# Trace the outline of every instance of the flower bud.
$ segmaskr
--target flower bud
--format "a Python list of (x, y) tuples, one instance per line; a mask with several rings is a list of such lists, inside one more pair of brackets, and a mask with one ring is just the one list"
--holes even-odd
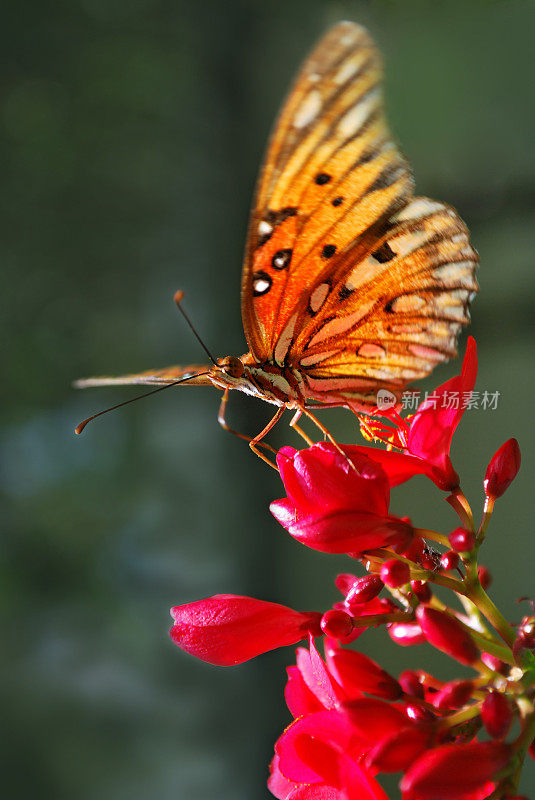
[(353, 650), (334, 648), (328, 653), (328, 665), (331, 672), (339, 683), (349, 696), (359, 696), (363, 692), (389, 700), (396, 700), (402, 695), (402, 689), (398, 682), (374, 661), (362, 653)]
[(503, 675), (507, 674), (510, 668), (507, 664), (497, 657), (484, 651), (481, 655), (481, 659), (485, 665), (489, 667), (490, 669)]
[(484, 700), (481, 707), (481, 717), (485, 728), (488, 734), (494, 739), (503, 739), (508, 733), (512, 723), (513, 714), (509, 700), (506, 696), (496, 691), (491, 691)]
[(468, 552), (472, 550), (475, 545), (475, 534), (460, 527), (449, 533), (448, 539), (452, 549), (458, 552)]
[(439, 710), (458, 709), (465, 705), (471, 697), (475, 687), (471, 681), (463, 680), (456, 680), (445, 684), (436, 694), (433, 699), (433, 705)]
[(397, 559), (389, 559), (382, 565), (380, 573), (381, 579), (383, 583), (391, 588), (397, 588), (407, 583), (410, 578), (410, 570), (408, 564)]
[(345, 603), (350, 607), (368, 602), (374, 599), (380, 592), (384, 586), (383, 582), (378, 575), (370, 574), (357, 579), (353, 583), (347, 592), (345, 599)]
[(218, 595), (172, 608), (171, 612), (174, 622), (169, 635), (180, 648), (202, 660), (216, 665), (227, 666), (244, 662), (260, 654), (279, 647), (296, 643), (307, 636), (310, 631), (314, 635), (320, 635), (319, 621), (322, 616), (317, 612), (301, 613), (279, 604), (242, 596), (230, 595)]
[(336, 639), (344, 639), (352, 633), (354, 627), (352, 617), (344, 611), (336, 609), (331, 609), (323, 614), (320, 625), (324, 634)]
[(455, 570), (458, 566), (460, 559), (458, 553), (453, 550), (451, 550), (442, 554), (441, 559), (441, 565), (444, 570), (449, 571)]
[(522, 648), (533, 650), (535, 647), (535, 615), (524, 616), (518, 629), (517, 642)]
[(471, 742), (466, 744), (447, 744), (428, 750), (411, 765), (400, 782), (404, 800), (458, 800), (471, 800), (471, 798), (488, 796), (493, 789), (491, 787), (486, 795), (481, 792), (507, 764), (511, 755), (511, 748), (502, 742)]
[(335, 584), (339, 591), (344, 595), (349, 591), (355, 582), (359, 580), (355, 575), (348, 573), (344, 573), (337, 575), (335, 580)]
[(511, 438), (500, 447), (491, 460), (487, 469), (483, 483), (485, 494), (490, 498), (495, 499), (499, 497), (504, 493), (515, 478), (519, 470), (521, 461), (521, 455), (517, 439)]
[(463, 626), (460, 621), (445, 612), (425, 606), (419, 606), (416, 612), (417, 619), (426, 638), (433, 646), (464, 664), (470, 665), (479, 659), (479, 651), (469, 633)]
[(420, 699), (424, 699), (425, 693), (418, 673), (412, 670), (407, 670), (400, 674), (398, 680), (405, 693)]
[(411, 588), (415, 596), (423, 603), (429, 603), (432, 597), (432, 593), (427, 582), (422, 580), (412, 580), (410, 583)]
[(393, 623), (388, 626), (388, 632), (392, 640), (397, 644), (403, 646), (411, 646), (421, 644), (425, 642), (426, 638), (419, 624), (414, 622), (409, 622), (407, 623)]
[(416, 723), (421, 722), (428, 722), (436, 719), (431, 711), (416, 700), (405, 702), (404, 710), (406, 715), (411, 721)]

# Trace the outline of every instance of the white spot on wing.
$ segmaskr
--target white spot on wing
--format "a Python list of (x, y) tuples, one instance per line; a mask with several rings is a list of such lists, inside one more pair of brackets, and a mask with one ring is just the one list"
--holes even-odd
[(270, 287), (270, 282), (262, 278), (258, 278), (254, 280), (253, 285), (254, 289), (259, 295), (265, 293)]
[(258, 226), (258, 233), (261, 235), (266, 235), (271, 233), (273, 229), (273, 226), (265, 220), (261, 220)]
[(396, 215), (393, 218), (394, 221), (405, 221), (422, 218), (428, 216), (437, 211), (444, 210), (443, 204), (423, 198), (417, 198), (410, 203)]
[(433, 271), (435, 277), (440, 280), (445, 281), (456, 281), (468, 278), (470, 283), (473, 281), (474, 263), (470, 261), (462, 261), (460, 262), (448, 263), (435, 268)]
[(373, 111), (378, 107), (380, 96), (380, 89), (374, 89), (362, 98), (351, 108), (344, 115), (338, 124), (338, 133), (343, 137), (353, 137), (363, 126)]
[(425, 231), (414, 231), (398, 236), (391, 240), (392, 248), (397, 256), (404, 257), (415, 251), (424, 245), (429, 238), (429, 234)]
[(354, 57), (343, 64), (333, 78), (335, 84), (340, 85), (344, 83), (354, 76), (363, 64), (368, 54), (364, 51), (361, 51)]
[(321, 93), (316, 89), (312, 89), (305, 97), (298, 108), (294, 117), (293, 123), (296, 128), (302, 128), (307, 126), (317, 115), (321, 109), (322, 101)]
[(408, 295), (403, 295), (395, 299), (392, 305), (392, 310), (397, 313), (400, 312), (411, 312), (419, 310), (426, 305), (426, 299), (416, 294)]
[(315, 289), (310, 298), (310, 307), (313, 313), (318, 311), (324, 303), (330, 290), (330, 285), (326, 283), (322, 283)]

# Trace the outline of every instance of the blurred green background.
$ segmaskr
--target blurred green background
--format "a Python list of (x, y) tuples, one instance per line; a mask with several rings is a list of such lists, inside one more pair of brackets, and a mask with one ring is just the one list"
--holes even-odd
[[(204, 389), (173, 390), (105, 417), (76, 439), (72, 427), (89, 413), (131, 396), (127, 389), (77, 393), (69, 387), (74, 377), (202, 361), (202, 352), (172, 306), (173, 291), (184, 288), (188, 308), (207, 343), (219, 355), (244, 353), (239, 304), (240, 266), (251, 193), (270, 125), (297, 66), (320, 34), (343, 17), (367, 25), (384, 51), (389, 114), (396, 137), (414, 166), (418, 191), (454, 204), (469, 225), (481, 259), (481, 293), (474, 306), (472, 331), (481, 348), (479, 388), (502, 393), (497, 411), (468, 412), (456, 437), (454, 457), (470, 498), (480, 507), (482, 474), (493, 451), (511, 435), (520, 440), (524, 461), (518, 480), (499, 503), (483, 559), (494, 573), (494, 595), (511, 619), (522, 617), (517, 596), (533, 594), (533, 337), (535, 184), (533, 75), (534, 2), (244, 2), (165, 2), (161, 0), (61, 0), (10, 4), (0, 36), (4, 63), (0, 122), (7, 152), (2, 195), (3, 338), (4, 342), (2, 444), (3, 538), (0, 575), (4, 642), (0, 686), (6, 736), (2, 750), (3, 787), (8, 798), (252, 800), (269, 797), (264, 784), (273, 743), (289, 719), (281, 694), (291, 648), (230, 670), (208, 667), (179, 652), (168, 639), (168, 607), (219, 592), (250, 594), (302, 609), (325, 608), (337, 597), (332, 578), (348, 563), (301, 548), (269, 517), (268, 502), (282, 493), (278, 477), (217, 425), (218, 393)], [(393, 510), (446, 532), (456, 525), (455, 516), (434, 487), (419, 478), (394, 493)], [(399, 668), (424, 665), (445, 677), (456, 669), (426, 648), (400, 650), (373, 631), (360, 640), (363, 650)], [(256, 433), (268, 418), (269, 408), (249, 398), (232, 397), (229, 418), (239, 429)], [(326, 420), (345, 442), (359, 440), (349, 416), (334, 411)], [(423, 388), (430, 388), (458, 371), (458, 362), (441, 368)], [(271, 442), (298, 444), (282, 424)], [(526, 794), (535, 787), (533, 768), (521, 787)]]

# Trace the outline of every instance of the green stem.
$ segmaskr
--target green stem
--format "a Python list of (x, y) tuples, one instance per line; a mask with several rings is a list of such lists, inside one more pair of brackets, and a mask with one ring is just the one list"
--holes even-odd
[(384, 624), (395, 622), (410, 622), (414, 621), (414, 615), (399, 611), (396, 612), (380, 614), (368, 615), (353, 619), (353, 623), (354, 627), (370, 627), (375, 625)]
[(477, 535), (477, 540), (478, 544), (482, 543), (485, 537), (486, 531), (490, 522), (493, 513), (494, 507), (494, 498), (486, 497), (481, 523), (478, 530)]
[(457, 488), (451, 495), (446, 498), (446, 500), (454, 509), (457, 513), (464, 527), (468, 530), (475, 532), (475, 528), (472, 511), (467, 499), (461, 489)]
[(420, 537), (425, 539), (429, 539), (438, 543), (444, 546), (449, 549), (451, 549), (447, 536), (439, 533), (433, 530), (424, 528), (414, 528), (415, 534)]
[[(467, 587), (466, 595), (474, 604), (496, 630), (509, 648), (512, 648), (516, 640), (516, 632), (483, 589), (478, 579), (477, 582), (473, 583)], [(469, 577), (467, 571), (467, 579)]]
[(524, 725), (522, 730), (514, 745), (518, 761), (517, 767), (508, 782), (508, 787), (512, 794), (517, 789), (520, 778), (524, 760), (528, 749), (535, 736), (535, 712), (524, 716)]
[(451, 728), (477, 717), (480, 712), (480, 704), (476, 703), (453, 714), (452, 714), (440, 721), (439, 726), (441, 728)]

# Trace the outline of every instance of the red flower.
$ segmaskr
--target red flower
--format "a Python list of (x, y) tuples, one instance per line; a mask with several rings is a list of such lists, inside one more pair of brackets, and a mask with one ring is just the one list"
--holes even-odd
[(501, 739), (505, 737), (509, 731), (513, 718), (513, 713), (509, 699), (505, 695), (495, 691), (491, 691), (485, 699), (481, 707), (481, 717), (486, 730), (491, 737), (495, 739)]
[(354, 554), (385, 546), (406, 546), (412, 535), (412, 527), (407, 523), (388, 514), (389, 498), (389, 481), (381, 466), (370, 458), (356, 451), (351, 454), (351, 461), (345, 457), (330, 443), (320, 443), (302, 451), (287, 447), (280, 449), (277, 462), (288, 497), (271, 503), (270, 509), (274, 516), (293, 537), (309, 547), (324, 552)]
[(360, 753), (361, 737), (355, 734), (346, 714), (341, 711), (342, 705), (348, 698), (346, 691), (335, 679), (318, 652), (310, 636), (309, 650), (297, 648), (297, 666), (288, 668), (288, 680), (285, 692), (286, 701), (295, 721), (281, 736), (275, 746), (276, 753), (271, 766), (268, 788), (280, 800), (363, 800), (387, 800), (386, 796), (369, 771), (357, 763), (352, 751)]
[(476, 743), (443, 745), (428, 751), (419, 757), (411, 766), (404, 776), (400, 784), (404, 800), (481, 800), (487, 797), (494, 791), (494, 778), (508, 762), (511, 752), (509, 745), (497, 742), (474, 742)]
[(451, 491), (458, 486), (459, 478), (452, 465), (449, 454), (453, 435), (465, 411), (463, 402), (474, 388), (477, 372), (477, 350), (475, 340), (469, 336), (462, 368), (461, 374), (450, 379), (436, 389), (418, 408), (414, 415), (404, 420), (394, 411), (387, 418), (390, 426), (374, 419), (363, 418), (360, 425), (368, 438), (381, 440), (401, 451), (384, 451), (373, 448), (356, 446), (343, 448), (352, 458), (355, 450), (362, 453), (379, 462), (388, 476), (391, 486), (395, 486), (418, 474), (426, 474), (442, 490)]
[(216, 665), (227, 666), (241, 663), (270, 650), (295, 643), (304, 638), (311, 632), (315, 635), (321, 635), (319, 624), (322, 615), (314, 612), (306, 613), (297, 612), (285, 606), (248, 597), (226, 594), (212, 597), (172, 608), (171, 614), (175, 621), (169, 635), (180, 648), (202, 660)]

